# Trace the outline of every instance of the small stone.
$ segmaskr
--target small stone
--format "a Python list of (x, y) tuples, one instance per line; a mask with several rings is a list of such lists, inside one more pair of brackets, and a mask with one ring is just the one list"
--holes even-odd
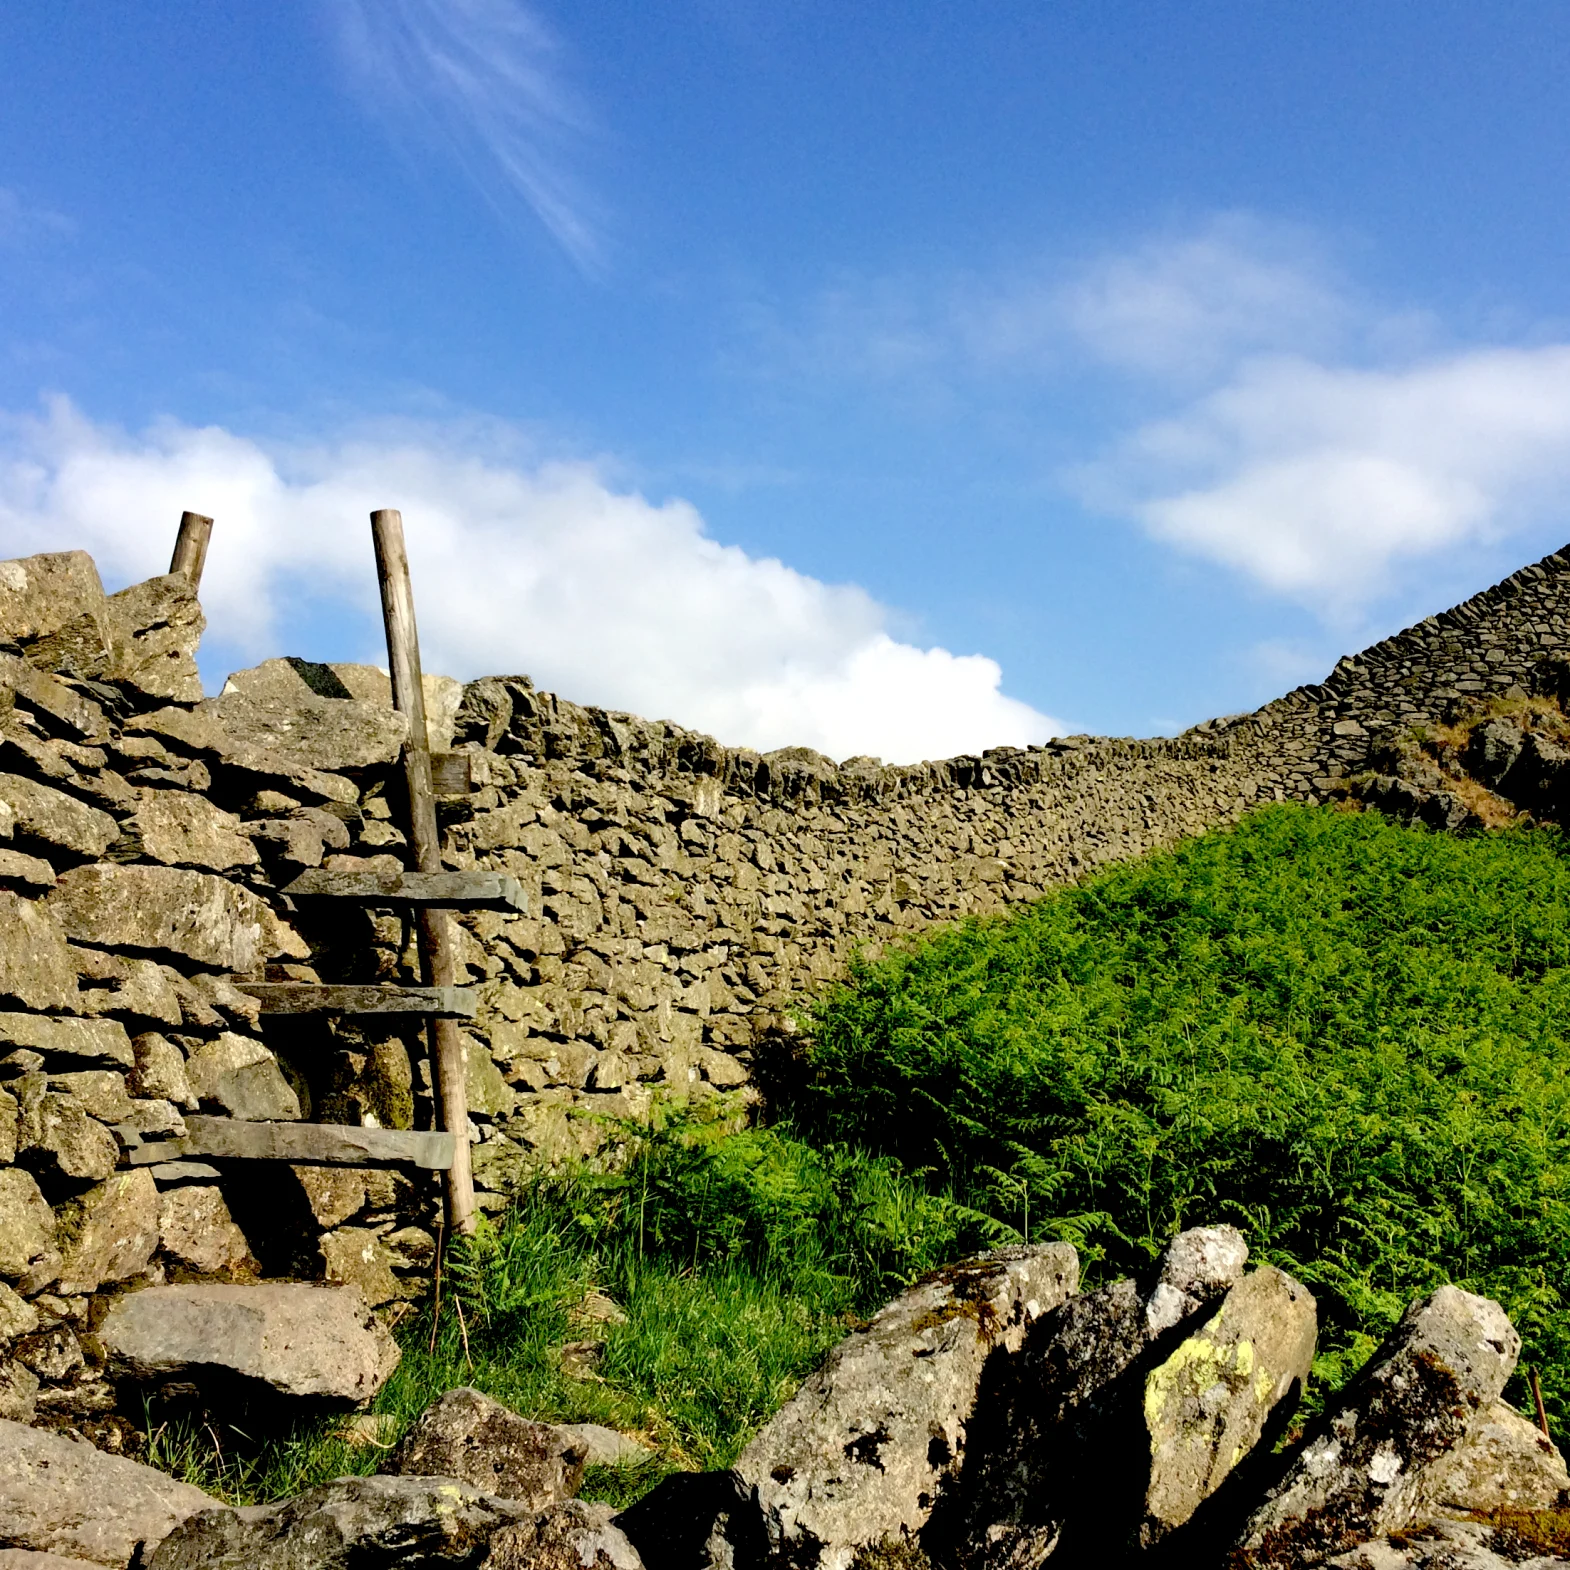
[(15, 1167), (0, 1169), (0, 1274), (14, 1278), (23, 1276), (35, 1260), (45, 1256), (55, 1245), (55, 1217), (31, 1173)]
[(132, 1044), (125, 1028), (117, 1022), (95, 1019), (59, 1019), (7, 1012), (0, 1014), (0, 1044), (28, 1049), (42, 1055), (43, 1062), (52, 1068), (77, 1069), (93, 1066), (133, 1067), (135, 1060)]
[(85, 1361), (79, 1341), (68, 1325), (58, 1324), (39, 1331), (21, 1341), (15, 1349), (15, 1357), (42, 1380), (60, 1382), (84, 1365)]
[(119, 1146), (107, 1128), (91, 1116), (74, 1095), (49, 1091), (41, 1097), (30, 1139), (19, 1139), (18, 1159), (45, 1174), (55, 1172), (66, 1178), (80, 1181), (97, 1182), (108, 1177), (118, 1164)]
[[(251, 679), (257, 672), (240, 672), (231, 677), (213, 705), (227, 733), (240, 742), (269, 752), (298, 767), (331, 771), (376, 767), (396, 761), (408, 733), (406, 717), (392, 709), (349, 698), (322, 698), (298, 682), (287, 692), (281, 681), (269, 683)], [(260, 670), (286, 665), (285, 661), (268, 661)]]
[(1452, 1513), (1563, 1509), (1570, 1503), (1570, 1475), (1560, 1451), (1536, 1425), (1503, 1401), (1496, 1401), (1479, 1413), (1463, 1439), (1445, 1456), (1434, 1463), (1424, 1483), (1424, 1494), (1434, 1506)]
[(582, 1339), (562, 1344), (559, 1349), (561, 1371), (570, 1378), (581, 1379), (599, 1378), (597, 1371), (604, 1361), (607, 1345), (602, 1339)]
[(225, 1373), (292, 1397), (342, 1405), (360, 1405), (379, 1390), (398, 1363), (398, 1347), (355, 1288), (289, 1283), (180, 1285), (152, 1287), (117, 1300), (98, 1332), (114, 1369), (122, 1375), (145, 1381), (179, 1380)]
[(391, 1263), (396, 1267), (415, 1269), (426, 1268), (434, 1260), (437, 1246), (435, 1238), (425, 1229), (415, 1226), (408, 1226), (390, 1233), (383, 1239)]
[(607, 1295), (598, 1291), (589, 1291), (569, 1312), (569, 1319), (576, 1322), (622, 1325), (627, 1324), (627, 1314)]
[(502, 1527), (492, 1535), (486, 1557), (480, 1563), (479, 1570), (643, 1570), (643, 1562), (630, 1541), (613, 1522), (613, 1509), (572, 1499), (542, 1512), (533, 1521)]
[(454, 1388), (427, 1407), (405, 1436), (385, 1470), (394, 1474), (455, 1477), (474, 1487), (540, 1509), (575, 1495), (582, 1479), (587, 1451), (547, 1424), (530, 1421), (471, 1387)]
[(177, 1263), (207, 1275), (257, 1269), (245, 1236), (233, 1220), (220, 1189), (212, 1186), (179, 1186), (161, 1194), (159, 1217), (159, 1248)]
[(317, 1167), (300, 1165), (290, 1168), (303, 1189), (314, 1218), (323, 1228), (333, 1228), (366, 1206), (366, 1174), (357, 1168)]
[(297, 1095), (284, 1077), (273, 1054), (259, 1042), (227, 1032), (197, 1049), (186, 1062), (186, 1076), (192, 1092), (200, 1102), (215, 1105), (234, 1117), (252, 1121), (298, 1120), (302, 1114)]
[(36, 1374), (20, 1360), (0, 1361), (0, 1420), (28, 1424), (34, 1420), (40, 1381)]
[(73, 948), (79, 976), (87, 983), (81, 995), (81, 1012), (88, 1014), (113, 1014), (177, 1026), (183, 1021), (179, 993), (172, 974), (152, 960), (116, 955), (90, 948)]
[(608, 1427), (592, 1423), (554, 1424), (557, 1432), (568, 1442), (585, 1450), (585, 1466), (617, 1466), (638, 1465), (653, 1459), (655, 1452), (637, 1440)]
[(10, 813), (16, 839), (75, 857), (98, 858), (120, 835), (115, 818), (56, 789), (18, 775), (0, 773), (0, 802)]
[(39, 1315), (36, 1307), (22, 1298), (7, 1285), (0, 1281), (0, 1341), (9, 1341), (19, 1336), (29, 1334), (39, 1326)]
[(125, 823), (126, 832), (136, 835), (142, 856), (166, 865), (222, 871), (257, 864), (260, 859), (251, 840), (242, 833), (240, 820), (199, 796), (161, 790), (145, 797)]
[(63, 929), (44, 904), (19, 897), (15, 892), (4, 890), (0, 892), (0, 1000), (11, 1000), (28, 1009), (76, 1009), (78, 1000), (76, 966)]
[(186, 1075), (184, 1055), (176, 1045), (160, 1034), (149, 1032), (132, 1038), (135, 1065), (128, 1079), (128, 1088), (138, 1096), (169, 1101), (189, 1111), (195, 1111), (199, 1104)]
[(53, 1074), (49, 1076), (49, 1088), (69, 1094), (93, 1118), (107, 1124), (116, 1124), (129, 1118), (133, 1111), (131, 1099), (127, 1093), (124, 1073), (116, 1070), (96, 1069)]
[(46, 889), (54, 886), (56, 879), (54, 871), (47, 861), (12, 850), (0, 850), (0, 880), (12, 885), (19, 884), (28, 889)]
[(378, 1235), (369, 1229), (345, 1227), (325, 1234), (318, 1240), (324, 1264), (324, 1279), (332, 1283), (352, 1286), (358, 1289), (367, 1302), (374, 1306), (408, 1295), (408, 1288), (392, 1273), (390, 1256)]
[(151, 1174), (140, 1168), (113, 1175), (79, 1201), (80, 1223), (73, 1237), (63, 1243), (58, 1290), (65, 1295), (95, 1292), (103, 1283), (126, 1280), (141, 1273), (149, 1263), (159, 1241), (159, 1195)]
[(350, 1416), (336, 1434), (352, 1448), (389, 1451), (396, 1446), (399, 1423), (397, 1416), (390, 1413), (363, 1413)]
[(86, 551), (47, 553), (0, 563), (0, 639), (20, 645), (30, 663), (45, 669), (53, 651), (48, 642), (84, 620), (96, 625), (99, 658), (107, 651), (107, 630), (104, 625), (106, 598), (95, 565)]

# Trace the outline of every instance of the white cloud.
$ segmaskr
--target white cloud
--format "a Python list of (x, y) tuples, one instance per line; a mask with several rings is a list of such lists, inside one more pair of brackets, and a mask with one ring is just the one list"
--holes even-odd
[(1139, 519), (1156, 538), (1238, 570), (1276, 592), (1333, 615), (1351, 612), (1386, 588), (1398, 561), (1489, 542), (1522, 527), (1556, 503), (1570, 477), (1570, 345), (1535, 348), (1474, 350), (1395, 369), (1359, 369), (1285, 358), (1244, 362), (1224, 385), (1170, 418), (1150, 423), (1121, 445), (1110, 461), (1082, 475), (1088, 494)]
[(579, 266), (592, 270), (603, 261), (603, 239), (591, 199), (571, 171), (574, 155), (590, 126), (586, 111), (566, 83), (560, 65), (560, 45), (548, 26), (521, 0), (328, 0), (341, 52), (364, 105), (400, 136), (415, 132), (441, 145), (460, 162), (481, 192), (499, 208), (498, 194), (522, 199)]
[(71, 235), (76, 228), (70, 219), (53, 210), (27, 202), (13, 189), (0, 186), (0, 247), (17, 248), (41, 238), (58, 238)]
[(0, 545), (6, 555), (79, 547), (92, 551), (107, 579), (127, 581), (164, 570), (174, 521), (186, 507), (217, 518), (202, 596), (213, 629), (258, 657), (282, 652), (269, 641), (282, 607), (304, 593), (372, 628), (375, 600), (367, 513), (394, 502), (404, 513), (427, 667), (465, 677), (522, 670), (569, 698), (676, 720), (736, 745), (809, 745), (838, 758), (864, 752), (901, 762), (1040, 741), (1062, 730), (1054, 721), (1000, 691), (1001, 669), (989, 658), (896, 642), (886, 630), (887, 611), (858, 587), (830, 585), (710, 538), (692, 506), (611, 489), (592, 464), (503, 464), (435, 431), (409, 431), (303, 449), (270, 448), (226, 431), (167, 422), (135, 438), (94, 424), (61, 399), (42, 420), (13, 420), (0, 451)]

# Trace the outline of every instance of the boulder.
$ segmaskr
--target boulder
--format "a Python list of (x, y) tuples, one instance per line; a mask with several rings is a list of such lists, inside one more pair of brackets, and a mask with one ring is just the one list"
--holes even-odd
[(200, 1103), (216, 1106), (234, 1117), (251, 1121), (298, 1120), (302, 1114), (298, 1097), (283, 1075), (274, 1055), (259, 1041), (227, 1032), (203, 1044), (185, 1062), (185, 1076), (191, 1091)]
[(253, 892), (209, 873), (160, 866), (92, 864), (77, 867), (64, 874), (45, 902), (69, 937), (86, 944), (182, 956), (214, 970), (249, 972), (262, 957), (308, 955), (306, 948)]
[(131, 1041), (123, 1025), (110, 1020), (45, 1018), (37, 1015), (6, 1012), (0, 1014), (0, 1054), (20, 1047), (40, 1054), (44, 1068), (70, 1070), (92, 1067), (131, 1068), (136, 1060)]
[(124, 823), (126, 834), (133, 835), (142, 856), (157, 863), (218, 871), (257, 864), (260, 858), (253, 843), (242, 831), (239, 818), (222, 810), (200, 796), (172, 791), (158, 791), (147, 794)]
[(44, 554), (0, 562), (0, 639), (19, 646), (27, 662), (39, 670), (91, 675), (101, 670), (109, 651), (106, 599), (95, 565), (87, 552), (76, 551)]
[(1423, 1492), (1432, 1507), (1451, 1513), (1562, 1509), (1570, 1505), (1570, 1479), (1562, 1453), (1536, 1425), (1503, 1401), (1496, 1401), (1479, 1413), (1461, 1441), (1447, 1454), (1434, 1462), (1424, 1482)]
[(194, 587), (182, 574), (167, 574), (136, 583), (108, 598), (105, 609), (111, 650), (104, 671), (109, 678), (149, 696), (192, 705), (203, 699), (203, 688), (194, 656), (206, 623)]
[(74, 1009), (79, 1002), (75, 960), (59, 922), (41, 903), (0, 890), (0, 1001), (12, 1001), (30, 1009)]
[(239, 1509), (211, 1509), (191, 1518), (168, 1535), (148, 1562), (148, 1570), (379, 1570), (476, 1566), (497, 1529), (531, 1518), (534, 1512), (512, 1501), (491, 1497), (450, 1477), (345, 1477), (280, 1504)]
[(154, 1286), (118, 1300), (98, 1331), (112, 1368), (124, 1376), (150, 1383), (227, 1378), (286, 1397), (350, 1406), (367, 1401), (385, 1382), (398, 1362), (398, 1346), (354, 1288), (289, 1283)]
[(157, 1245), (171, 1261), (208, 1275), (256, 1268), (246, 1237), (233, 1219), (219, 1187), (207, 1185), (182, 1185), (160, 1195)]
[(475, 1389), (458, 1386), (429, 1405), (406, 1434), (384, 1470), (399, 1475), (450, 1476), (479, 1489), (541, 1509), (573, 1497), (581, 1484), (587, 1452), (551, 1425), (530, 1421)]
[(1017, 1352), (1030, 1325), (1070, 1297), (1078, 1283), (1078, 1258), (1068, 1244), (1006, 1249), (935, 1274), (882, 1309), (865, 1329), (849, 1336), (742, 1453), (734, 1468), (744, 1487), (752, 1490), (772, 1550), (828, 1570), (846, 1570), (860, 1546), (921, 1530), (938, 1495), (959, 1471), (983, 1370), (994, 1351)]
[(59, 790), (16, 774), (0, 774), (0, 804), (9, 811), (14, 837), (49, 852), (63, 852), (74, 858), (98, 858), (120, 835), (115, 818)]
[(0, 1168), (0, 1276), (22, 1277), (34, 1263), (54, 1249), (56, 1224), (54, 1215), (31, 1173), (19, 1168)]
[(127, 1566), (135, 1560), (139, 1563), (183, 1520), (217, 1503), (200, 1490), (133, 1461), (103, 1453), (87, 1443), (8, 1421), (0, 1421), (0, 1546), (84, 1560), (99, 1566)]
[(63, 1243), (58, 1291), (65, 1296), (94, 1292), (104, 1283), (127, 1280), (144, 1271), (158, 1245), (160, 1203), (155, 1181), (145, 1167), (111, 1175), (78, 1202), (78, 1213), (63, 1230), (69, 1235)]
[(1515, 1366), (1521, 1341), (1501, 1308), (1491, 1301), (1447, 1285), (1414, 1305), (1328, 1415), (1316, 1423), (1287, 1471), (1250, 1518), (1228, 1562), (1240, 1570), (1295, 1566), (1316, 1557), (1324, 1558), (1409, 1525), (1427, 1502), (1430, 1466), (1462, 1440), (1480, 1413), (1493, 1406)]
[(629, 1539), (613, 1524), (613, 1507), (572, 1500), (541, 1512), (530, 1521), (502, 1527), (492, 1535), (486, 1557), (480, 1563), (479, 1570), (643, 1570), (642, 1561)]
[(1317, 1316), (1315, 1301), (1302, 1285), (1274, 1267), (1264, 1266), (1232, 1286), (1215, 1315), (1145, 1376), (1142, 1406), (1150, 1459), (1143, 1514), (1136, 1536), (1146, 1548), (1183, 1523), (1221, 1486), (1238, 1462), (1252, 1451), (1279, 1407), (1294, 1405), (1308, 1379), (1316, 1346)]

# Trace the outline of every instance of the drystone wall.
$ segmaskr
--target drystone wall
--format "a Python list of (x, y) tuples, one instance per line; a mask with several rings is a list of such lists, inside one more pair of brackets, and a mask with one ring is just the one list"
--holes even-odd
[[(381, 1171), (174, 1160), (134, 1166), (189, 1113), (428, 1128), (433, 1110), (419, 1032), (395, 1022), (263, 1019), (234, 980), (417, 981), (413, 933), (395, 916), (294, 909), (280, 891), (304, 869), (402, 863), (397, 761), (405, 734), (379, 671), (271, 660), (204, 699), (193, 659), (202, 613), (184, 580), (162, 577), (106, 597), (89, 557), (62, 552), (0, 564), (0, 1415), (90, 1422), (114, 1403), (94, 1359), (91, 1332), (115, 1293), (152, 1280), (291, 1275), (354, 1282), (374, 1305), (414, 1294), (435, 1250), (436, 1180)], [(1265, 800), (1324, 798), (1408, 728), (1443, 719), (1458, 702), (1533, 684), (1570, 649), (1570, 555), (1554, 555), (1475, 599), (1340, 664), (1325, 683), (1167, 741), (1080, 738), (909, 767), (732, 749), (679, 727), (566, 703), (519, 676), (426, 683), (439, 744), (470, 755), (476, 790), (440, 803), (447, 864), (506, 870), (529, 890), (529, 914), (462, 916), (461, 959), (483, 1005), (467, 1029), (475, 1168), (483, 1204), (498, 1208), (521, 1169), (597, 1149), (614, 1120), (642, 1114), (662, 1096), (743, 1112), (805, 1000), (854, 954), (967, 914), (999, 910), (1097, 868), (1235, 818)]]

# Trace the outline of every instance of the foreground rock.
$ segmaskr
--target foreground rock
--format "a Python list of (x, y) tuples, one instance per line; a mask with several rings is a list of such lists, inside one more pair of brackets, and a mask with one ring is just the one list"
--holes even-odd
[(1424, 1485), (1424, 1493), (1434, 1507), (1452, 1513), (1564, 1509), (1570, 1505), (1570, 1473), (1560, 1452), (1533, 1422), (1502, 1401), (1496, 1401), (1475, 1419), (1464, 1439), (1453, 1450), (1433, 1464)]
[(121, 1299), (104, 1319), (99, 1335), (116, 1376), (161, 1386), (202, 1384), (203, 1388), (237, 1387), (242, 1393), (266, 1393), (334, 1405), (357, 1405), (373, 1397), (398, 1365), (399, 1347), (354, 1288), (287, 1283), (162, 1286), (149, 1288)]
[(529, 1522), (503, 1527), (493, 1535), (479, 1570), (642, 1570), (642, 1561), (630, 1541), (613, 1523), (612, 1507), (571, 1501), (541, 1512)]
[(148, 1562), (148, 1570), (381, 1570), (385, 1567), (477, 1566), (497, 1529), (532, 1518), (535, 1512), (516, 1502), (493, 1497), (448, 1477), (343, 1478), (281, 1504), (239, 1509), (211, 1508), (185, 1522), (168, 1536)]
[(829, 1570), (845, 1570), (860, 1546), (920, 1531), (944, 1486), (958, 1473), (984, 1367), (994, 1351), (1016, 1352), (1032, 1324), (1071, 1296), (1078, 1284), (1078, 1260), (1071, 1246), (1053, 1243), (1044, 1247), (1007, 1249), (937, 1274), (882, 1309), (865, 1330), (850, 1336), (745, 1450), (735, 1466), (743, 1486), (753, 1491), (772, 1551)]
[(1546, 1552), (1530, 1519), (1515, 1524), (1447, 1521), (1434, 1522), (1415, 1531), (1367, 1543), (1323, 1563), (1338, 1570), (1547, 1570), (1568, 1562), (1559, 1544)]
[(126, 1459), (108, 1455), (86, 1443), (0, 1419), (0, 1546), (119, 1567), (141, 1562), (180, 1522), (218, 1503), (198, 1489)]
[(1401, 1530), (1418, 1518), (1434, 1480), (1426, 1469), (1462, 1441), (1477, 1418), (1497, 1400), (1516, 1363), (1521, 1341), (1501, 1308), (1492, 1301), (1446, 1286), (1412, 1306), (1365, 1370), (1346, 1391), (1340, 1406), (1318, 1425), (1279, 1484), (1251, 1518), (1230, 1563), (1238, 1567), (1291, 1567), (1346, 1551), (1365, 1541)]
[(452, 1389), (428, 1407), (405, 1436), (385, 1470), (393, 1474), (454, 1477), (467, 1484), (538, 1509), (572, 1498), (581, 1485), (588, 1447), (573, 1441), (551, 1425), (530, 1421), (469, 1386)]

